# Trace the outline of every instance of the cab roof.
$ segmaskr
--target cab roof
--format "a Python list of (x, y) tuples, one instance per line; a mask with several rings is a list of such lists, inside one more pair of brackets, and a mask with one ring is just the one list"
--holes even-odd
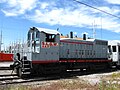
[(57, 30), (47, 29), (45, 28), (33, 27), (30, 29), (30, 31), (37, 30), (40, 32), (43, 32), (49, 34), (60, 34)]

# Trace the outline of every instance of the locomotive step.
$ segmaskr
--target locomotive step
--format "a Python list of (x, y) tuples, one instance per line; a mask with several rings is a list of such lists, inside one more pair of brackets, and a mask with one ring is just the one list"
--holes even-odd
[(30, 74), (30, 72), (25, 72), (22, 74), (27, 75), (25, 74)]
[(31, 64), (28, 62), (23, 62), (23, 64)]
[(23, 68), (23, 70), (27, 70), (31, 68)]
[(27, 60), (21, 60), (24, 61), (29, 61)]
[(29, 66), (31, 64), (24, 64), (24, 66)]
[(32, 70), (28, 69), (24, 69), (21, 71), (25, 73), (26, 72), (30, 72)]

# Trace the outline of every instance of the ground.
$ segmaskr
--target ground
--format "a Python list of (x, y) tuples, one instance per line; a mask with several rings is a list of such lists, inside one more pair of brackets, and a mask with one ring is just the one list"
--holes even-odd
[[(49, 80), (49, 79), (47, 80), (31, 82), (22, 83), (14, 84), (8, 84), (4, 85), (6, 84), (1, 85), (0, 90), (120, 90), (119, 87), (120, 89), (120, 71), (118, 70), (116, 71), (103, 73), (93, 74), (77, 76), (73, 76), (68, 78), (54, 79)], [(4, 82), (3, 80), (2, 82)]]
[[(38, 77), (30, 79), (24, 80), (17, 78), (17, 76), (8, 76), (10, 75), (12, 71), (8, 70), (0, 70), (0, 90), (120, 90), (120, 70), (98, 72), (90, 73), (85, 74), (87, 73), (81, 74), (80, 72), (76, 72), (76, 73), (68, 77), (65, 77), (67, 76), (60, 78), (62, 77), (57, 78), (53, 77), (52, 78), (44, 77), (45, 78)], [(6, 75), (7, 77), (7, 78), (3, 76), (1, 75)], [(15, 82), (16, 83), (11, 83), (11, 82)], [(20, 82), (21, 81), (23, 82)]]

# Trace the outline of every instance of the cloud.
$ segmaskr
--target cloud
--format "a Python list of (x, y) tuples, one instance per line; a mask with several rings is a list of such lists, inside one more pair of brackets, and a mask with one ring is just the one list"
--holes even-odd
[(45, 2), (40, 4), (41, 9), (46, 9), (47, 7), (48, 5), (49, 7), (49, 4)]
[(0, 10), (7, 16), (17, 16), (18, 13), (16, 12), (17, 13), (13, 12), (15, 13), (3, 10)]
[(88, 17), (85, 17), (82, 13), (80, 14), (81, 13), (76, 10), (72, 11), (71, 11), (68, 9), (58, 8), (60, 9), (54, 8), (53, 10), (47, 11), (47, 10), (43, 12), (40, 10), (35, 10), (35, 14), (33, 16), (29, 16), (29, 19), (33, 20), (39, 23), (48, 23), (52, 25), (58, 24), (63, 25), (70, 25), (68, 26), (72, 25), (74, 26), (78, 25), (76, 26), (81, 26), (81, 19), (86, 18)]
[(115, 4), (120, 4), (120, 0), (104, 0), (107, 1), (108, 3)]
[[(95, 12), (91, 13), (91, 12), (95, 10), (91, 10), (85, 7), (81, 8), (79, 8), (72, 10), (70, 9), (72, 8), (65, 8), (67, 9), (61, 8), (54, 8), (51, 10), (45, 10), (43, 13), (42, 10), (38, 9), (34, 12), (36, 13), (31, 16), (28, 15), (27, 18), (34, 21), (38, 23), (47, 23), (51, 25), (55, 25), (57, 24), (61, 25), (65, 26), (63, 25), (78, 27), (84, 27), (91, 28), (92, 26), (92, 24), (95, 20), (95, 24), (98, 26), (95, 28), (101, 28), (101, 24), (102, 24), (102, 28), (108, 30), (115, 32), (120, 32), (119, 28), (120, 26), (118, 21), (113, 17), (111, 18), (110, 16), (102, 14), (100, 16), (96, 16)], [(105, 9), (111, 12), (112, 12), (108, 7), (101, 7), (99, 8)], [(114, 12), (112, 13), (116, 13), (116, 12), (112, 11)], [(116, 9), (117, 13), (118, 13), (118, 12)], [(92, 14), (94, 13), (95, 15)], [(102, 22), (101, 20), (102, 18)]]
[(0, 3), (3, 3), (7, 1), (8, 0), (0, 0)]
[(36, 7), (36, 4), (37, 0), (7, 0), (3, 2), (6, 3), (6, 8), (5, 8), (1, 10), (4, 14), (5, 13), (6, 16), (17, 16), (23, 14), (25, 14), (25, 12), (29, 11)]
[[(89, 7), (68, 1), (68, 3), (66, 0), (66, 4), (58, 2), (60, 0), (54, 1), (49, 1), (49, 2), (45, 0), (46, 1), (41, 2), (40, 0), (1, 0), (5, 2), (6, 2), (8, 6), (6, 8), (2, 9), (2, 12), (7, 16), (16, 16), (23, 15), (26, 19), (31, 20), (37, 23), (46, 23), (50, 25), (55, 25), (60, 24), (58, 25), (66, 26), (81, 27), (92, 28), (92, 23), (95, 21), (96, 26), (97, 24), (96, 28), (101, 28), (101, 24), (102, 24), (102, 28), (108, 30), (115, 32), (120, 32), (120, 24), (119, 26), (120, 21), (115, 18), (106, 14), (100, 13), (99, 11), (89, 8)], [(106, 11), (115, 15), (119, 13), (120, 13), (119, 8), (116, 6), (115, 8), (111, 8), (108, 6), (103, 6), (99, 7), (96, 7), (102, 10)], [(115, 3), (120, 2), (120, 0), (115, 0), (114, 4)], [(107, 0), (109, 3), (113, 3), (112, 0), (109, 1)]]
[(112, 8), (104, 6), (102, 7), (98, 7), (98, 9), (103, 10), (114, 15), (118, 14), (119, 12), (120, 14), (120, 9), (119, 11), (120, 8), (116, 7)]

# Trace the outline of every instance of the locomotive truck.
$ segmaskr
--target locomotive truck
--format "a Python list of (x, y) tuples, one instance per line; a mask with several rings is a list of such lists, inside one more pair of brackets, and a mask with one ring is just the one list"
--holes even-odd
[(27, 45), (18, 50), (16, 49), (15, 48), (14, 55), (14, 63), (15, 64), (11, 65), (14, 69), (19, 77), (23, 77), (32, 74), (45, 74), (56, 73), (60, 73), (64, 72), (68, 70), (80, 69), (82, 71), (83, 69), (90, 70), (103, 69), (110, 68), (112, 61), (112, 59), (109, 59), (108, 56), (108, 41), (104, 40), (94, 39), (87, 39), (85, 35), (84, 34), (83, 40), (76, 38), (73, 37), (73, 33), (71, 32), (69, 37), (60, 38), (61, 36), (61, 35), (57, 30), (53, 30), (44, 28), (33, 27), (28, 31), (27, 38)]

